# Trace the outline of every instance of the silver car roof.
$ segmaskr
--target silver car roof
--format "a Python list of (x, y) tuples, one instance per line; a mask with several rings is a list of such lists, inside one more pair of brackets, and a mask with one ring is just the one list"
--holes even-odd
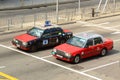
[(92, 38), (101, 37), (103, 41), (103, 36), (99, 34), (90, 32), (81, 32), (83, 33), (78, 33), (74, 35), (74, 36), (85, 39), (87, 40)]

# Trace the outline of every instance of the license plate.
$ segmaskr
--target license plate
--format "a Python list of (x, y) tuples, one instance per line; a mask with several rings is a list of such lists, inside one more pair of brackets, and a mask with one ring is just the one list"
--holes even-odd
[(20, 45), (18, 44), (15, 45), (18, 47), (20, 47)]
[(63, 58), (63, 56), (59, 55), (55, 55), (61, 58)]

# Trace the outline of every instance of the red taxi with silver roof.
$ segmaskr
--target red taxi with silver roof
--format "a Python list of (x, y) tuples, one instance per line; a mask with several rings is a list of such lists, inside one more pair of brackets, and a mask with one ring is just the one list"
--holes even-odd
[(52, 51), (51, 54), (56, 58), (67, 61), (75, 63), (79, 63), (81, 60), (82, 59), (98, 55), (105, 56), (108, 52), (109, 51), (113, 49), (113, 40), (106, 38), (105, 39), (102, 35), (94, 33), (87, 32), (89, 33), (80, 33), (75, 35), (71, 38), (65, 43), (55, 47)]

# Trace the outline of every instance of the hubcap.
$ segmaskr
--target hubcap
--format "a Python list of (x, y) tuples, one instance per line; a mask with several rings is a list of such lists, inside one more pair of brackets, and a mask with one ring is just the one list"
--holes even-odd
[(104, 48), (102, 51), (102, 52), (103, 57), (106, 53), (106, 50)]
[(80, 60), (79, 56), (76, 56), (75, 59), (75, 63), (78, 63)]

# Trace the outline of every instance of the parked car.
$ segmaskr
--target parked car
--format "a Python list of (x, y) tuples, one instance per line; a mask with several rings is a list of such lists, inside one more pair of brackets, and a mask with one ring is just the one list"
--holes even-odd
[(65, 43), (55, 47), (52, 51), (51, 54), (56, 58), (67, 61), (75, 63), (79, 63), (81, 60), (82, 59), (90, 57), (97, 55), (105, 56), (107, 53), (109, 51), (113, 49), (113, 40), (105, 38), (101, 35), (100, 34), (92, 33), (80, 33), (82, 34), (77, 34), (75, 35), (71, 38)]
[(53, 25), (55, 26), (51, 25), (53, 26), (46, 27), (42, 28), (44, 27), (34, 27), (28, 30), (27, 33), (20, 35), (17, 36), (13, 38), (12, 43), (14, 45), (18, 48), (23, 49), (21, 50), (31, 51), (35, 51), (40, 48), (51, 46), (53, 46), (64, 43), (65, 42), (71, 37), (72, 37), (73, 33), (72, 32), (68, 30), (64, 30), (60, 27)]

